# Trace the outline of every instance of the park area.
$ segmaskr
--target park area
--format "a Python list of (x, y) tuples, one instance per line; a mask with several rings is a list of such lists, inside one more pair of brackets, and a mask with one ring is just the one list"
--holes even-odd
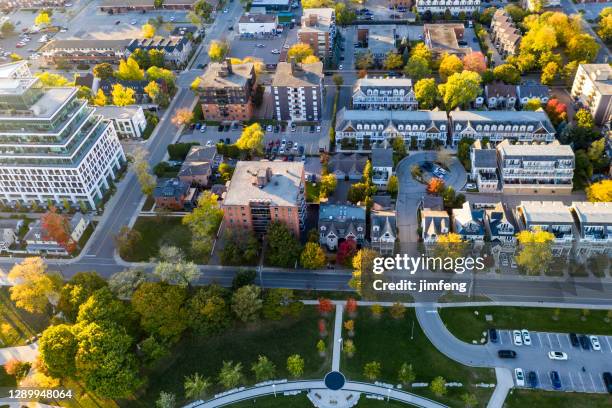
[[(474, 340), (480, 341), (483, 332), (490, 328), (503, 329), (524, 329), (536, 331), (564, 333), (571, 332), (599, 335), (612, 335), (612, 325), (610, 321), (611, 313), (606, 310), (592, 310), (508, 307), (485, 306), (481, 307), (458, 308), (452, 307), (439, 309), (439, 313), (446, 326), (453, 335), (462, 340), (470, 343)], [(486, 315), (492, 316), (492, 321), (487, 321)]]
[(49, 316), (45, 314), (31, 314), (22, 309), (17, 308), (14, 303), (10, 300), (9, 287), (0, 287), (0, 346), (5, 347), (25, 345), (27, 340), (42, 332), (49, 325)]
[(529, 407), (548, 408), (569, 407), (592, 408), (605, 408), (610, 407), (610, 396), (605, 394), (592, 394), (564, 392), (564, 393), (544, 391), (520, 390), (515, 389), (510, 392), (504, 404), (505, 408), (520, 408)]
[(446, 395), (436, 395), (427, 387), (420, 388), (404, 387), (405, 390), (455, 407), (464, 405), (462, 398), (466, 393), (476, 397), (480, 406), (485, 406), (492, 391), (487, 388), (476, 388), (474, 384), (481, 383), (495, 384), (494, 370), (467, 367), (451, 360), (438, 351), (430, 342), (420, 328), (413, 308), (406, 308), (403, 318), (393, 318), (390, 314), (390, 308), (385, 308), (380, 317), (375, 317), (370, 308), (360, 307), (357, 316), (354, 320), (354, 355), (350, 358), (345, 352), (341, 365), (341, 370), (349, 380), (372, 382), (372, 378), (367, 378), (364, 373), (364, 367), (368, 362), (380, 362), (380, 374), (376, 380), (394, 384), (399, 383), (398, 373), (404, 362), (412, 366), (415, 377), (414, 382), (430, 383), (434, 378), (441, 376), (448, 382), (461, 382), (464, 386), (455, 388), (447, 388)]
[[(216, 378), (225, 360), (242, 364), (243, 379), (241, 386), (254, 385), (256, 381), (251, 370), (251, 365), (256, 362), (259, 356), (266, 356), (276, 365), (276, 378), (291, 378), (286, 368), (287, 359), (290, 355), (299, 354), (304, 360), (304, 370), (301, 379), (321, 379), (331, 368), (331, 350), (333, 313), (327, 320), (328, 334), (325, 339), (328, 351), (324, 357), (319, 356), (316, 345), (320, 338), (318, 328), (319, 315), (315, 307), (305, 307), (299, 317), (274, 321), (266, 320), (228, 330), (218, 336), (200, 336), (192, 335), (185, 338), (175, 346), (168, 358), (160, 360), (148, 373), (149, 384), (144, 395), (140, 396), (134, 406), (143, 407), (153, 406), (161, 391), (170, 392), (180, 395), (184, 394), (183, 388), (185, 377), (197, 372), (210, 379), (213, 384), (208, 394), (211, 395), (222, 391)], [(287, 407), (292, 405), (277, 405)]]

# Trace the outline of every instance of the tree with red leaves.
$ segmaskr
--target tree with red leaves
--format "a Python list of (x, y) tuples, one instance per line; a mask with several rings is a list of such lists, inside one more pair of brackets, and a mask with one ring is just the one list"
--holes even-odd
[(329, 314), (333, 309), (333, 304), (330, 299), (324, 298), (319, 298), (318, 310), (320, 314), (325, 315)]
[(318, 324), (318, 328), (320, 337), (326, 337), (328, 333), (327, 330), (327, 325), (325, 319), (319, 319)]
[(474, 71), (481, 74), (487, 70), (485, 58), (482, 52), (473, 52), (468, 54), (463, 58), (464, 70)]
[(563, 121), (567, 121), (567, 108), (566, 104), (562, 103), (557, 99), (550, 99), (544, 108), (545, 111), (549, 117), (554, 126), (556, 126)]
[(69, 253), (73, 253), (76, 249), (77, 245), (71, 237), (70, 232), (70, 227), (68, 219), (64, 216), (57, 213), (56, 207), (51, 207), (41, 218), (41, 225), (44, 239), (50, 239), (55, 241)]
[(352, 261), (353, 256), (357, 253), (357, 242), (353, 239), (348, 239), (340, 243), (337, 254), (336, 259), (336, 263), (343, 265), (350, 266)]
[(445, 185), (443, 180), (439, 178), (435, 177), (433, 177), (428, 183), (426, 191), (430, 194), (438, 194), (442, 191), (444, 190)]
[(349, 317), (353, 318), (356, 316), (357, 312), (357, 301), (353, 298), (348, 298), (346, 304), (345, 308)]

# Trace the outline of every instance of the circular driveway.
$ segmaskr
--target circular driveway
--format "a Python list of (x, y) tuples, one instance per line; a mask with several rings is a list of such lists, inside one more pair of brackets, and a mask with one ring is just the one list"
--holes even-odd
[[(396, 174), (398, 178), (399, 186), (399, 194), (405, 193), (410, 194), (421, 194), (425, 192), (426, 186), (413, 178), (411, 174), (411, 169), (413, 165), (421, 165), (426, 162), (436, 162), (438, 152), (434, 151), (418, 151), (411, 153), (399, 162), (396, 169)], [(467, 182), (467, 174), (463, 166), (456, 157), (452, 157), (452, 162), (449, 168), (449, 172), (444, 180), (446, 186), (450, 186), (457, 191), (461, 190)]]

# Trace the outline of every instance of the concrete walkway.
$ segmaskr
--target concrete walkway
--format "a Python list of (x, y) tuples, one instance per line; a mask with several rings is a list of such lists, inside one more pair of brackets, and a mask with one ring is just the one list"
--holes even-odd
[[(305, 391), (321, 389), (326, 389), (324, 382), (320, 380), (313, 381), (277, 382), (274, 384), (265, 385), (241, 390), (214, 398), (208, 401), (197, 401), (186, 406), (183, 408), (214, 408), (234, 404), (241, 401), (245, 401), (268, 395), (276, 395), (286, 393), (298, 391)], [(446, 406), (437, 402), (400, 390), (383, 387), (373, 384), (357, 382), (346, 382), (343, 390), (366, 394), (377, 395), (386, 399), (394, 400), (419, 407), (432, 408), (445, 408)]]
[(0, 349), (0, 365), (4, 365), (9, 361), (13, 359), (26, 362), (34, 362), (39, 354), (38, 347), (38, 343), (34, 343), (29, 345), (24, 346), (8, 347)]
[(514, 387), (514, 383), (511, 371), (506, 368), (495, 368), (495, 371), (497, 380), (497, 384), (491, 397), (487, 405), (487, 408), (502, 408), (505, 400), (510, 390)]
[(334, 328), (333, 346), (332, 363), (332, 371), (340, 371), (340, 362), (342, 346), (342, 334), (343, 312), (343, 303), (336, 303), (336, 310)]

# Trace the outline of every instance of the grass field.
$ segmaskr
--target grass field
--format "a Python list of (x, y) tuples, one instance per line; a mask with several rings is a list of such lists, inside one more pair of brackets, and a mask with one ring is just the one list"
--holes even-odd
[(319, 183), (315, 183), (307, 182), (306, 185), (306, 201), (309, 203), (319, 203), (320, 185)]
[(8, 287), (0, 287), (0, 347), (4, 347), (21, 345), (25, 345), (27, 339), (43, 331), (49, 325), (49, 317), (46, 315), (31, 314), (21, 309), (17, 308), (11, 300)]
[(550, 408), (610, 408), (612, 399), (610, 395), (606, 394), (590, 394), (578, 393), (537, 391), (529, 390), (513, 390), (507, 398), (504, 405), (505, 408), (522, 408), (527, 407)]
[(380, 380), (391, 383), (397, 383), (397, 374), (402, 363), (406, 362), (413, 365), (416, 376), (416, 382), (429, 382), (437, 376), (442, 376), (448, 381), (458, 381), (463, 383), (465, 387), (448, 389), (448, 395), (442, 398), (434, 396), (427, 388), (408, 390), (451, 406), (463, 406), (459, 396), (467, 392), (477, 395), (481, 406), (485, 405), (492, 391), (487, 389), (473, 387), (472, 384), (483, 382), (488, 383), (495, 383), (494, 370), (469, 368), (449, 359), (438, 351), (428, 340), (420, 328), (413, 309), (408, 307), (404, 319), (396, 320), (389, 316), (388, 308), (379, 320), (372, 318), (369, 309), (361, 307), (355, 322), (355, 338), (356, 354), (351, 358), (343, 356), (341, 368), (349, 380), (368, 381), (363, 374), (363, 368), (366, 363), (377, 360), (382, 366)]
[[(275, 398), (274, 396), (270, 396), (259, 398), (254, 402), (251, 400), (245, 401), (230, 405), (233, 408), (249, 408), (253, 407), (268, 408), (313, 408), (313, 404), (308, 399), (305, 393), (295, 396), (285, 396), (279, 395)], [(388, 402), (378, 400), (366, 399), (363, 395), (355, 407), (360, 408), (388, 408), (411, 407), (413, 406), (397, 402), (392, 400)]]
[[(447, 308), (440, 308), (439, 313), (448, 329), (461, 340), (468, 342), (481, 339), (483, 330), (493, 327), (499, 329), (525, 329), (537, 331), (591, 333), (589, 334), (612, 334), (612, 323), (604, 321), (608, 312), (604, 310), (589, 310), (586, 320), (582, 320), (582, 310), (576, 309), (558, 309), (558, 320), (554, 320), (555, 309), (486, 306), (484, 307)], [(485, 321), (485, 315), (492, 315), (493, 321), (489, 322)], [(478, 311), (478, 316), (473, 312)]]
[[(148, 261), (158, 255), (159, 248), (164, 245), (171, 245), (181, 248), (188, 257), (191, 249), (191, 244), (192, 234), (188, 227), (182, 225), (182, 217), (170, 217), (154, 216), (152, 217), (139, 217), (136, 221), (133, 228), (141, 234), (142, 239), (136, 247), (125, 260), (135, 262)], [(199, 261), (199, 259), (191, 259), (195, 261)]]
[(167, 360), (161, 361), (149, 374), (149, 386), (144, 396), (138, 397), (139, 403), (129, 406), (152, 407), (160, 391), (173, 392), (181, 403), (184, 395), (183, 387), (184, 377), (197, 372), (211, 379), (214, 384), (211, 394), (222, 390), (218, 384), (217, 376), (224, 360), (243, 363), (244, 386), (256, 383), (250, 366), (257, 360), (259, 355), (265, 355), (276, 364), (276, 378), (289, 378), (286, 368), (286, 358), (293, 354), (299, 354), (305, 359), (304, 379), (321, 379), (331, 368), (331, 351), (333, 315), (328, 318), (328, 352), (325, 358), (320, 357), (316, 349), (316, 344), (319, 339), (317, 322), (319, 317), (314, 307), (306, 307), (298, 319), (288, 319), (276, 322), (264, 321), (248, 326), (241, 326), (228, 330), (222, 335), (214, 337), (193, 337), (186, 339), (177, 345)]

